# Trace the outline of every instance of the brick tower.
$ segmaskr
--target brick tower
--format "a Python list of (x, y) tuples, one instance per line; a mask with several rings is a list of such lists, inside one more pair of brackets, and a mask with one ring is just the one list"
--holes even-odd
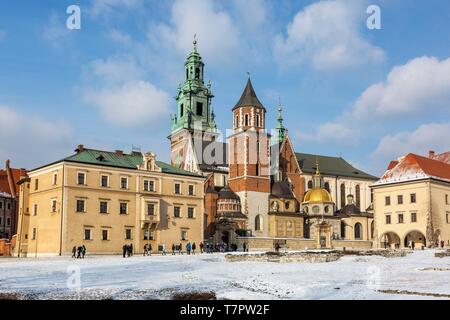
[(247, 228), (256, 236), (268, 236), (268, 209), (271, 182), (270, 177), (270, 136), (265, 129), (265, 120), (266, 110), (257, 97), (253, 88), (250, 78), (249, 78), (241, 98), (233, 109), (233, 134), (228, 137), (229, 151), (229, 183), (230, 189), (236, 193), (241, 199), (242, 211), (248, 218)]

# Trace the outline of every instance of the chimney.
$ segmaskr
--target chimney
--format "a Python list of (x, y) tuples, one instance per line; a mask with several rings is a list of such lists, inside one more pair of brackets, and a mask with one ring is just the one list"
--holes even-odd
[(78, 148), (75, 150), (76, 153), (80, 153), (84, 151), (84, 145), (80, 144), (76, 147)]
[(430, 159), (434, 159), (435, 155), (435, 151), (433, 150), (429, 150), (429, 157)]
[(7, 175), (8, 183), (10, 189), (11, 195), (14, 199), (17, 196), (16, 189), (14, 181), (13, 173), (10, 167), (10, 161), (9, 159), (5, 161), (5, 167)]

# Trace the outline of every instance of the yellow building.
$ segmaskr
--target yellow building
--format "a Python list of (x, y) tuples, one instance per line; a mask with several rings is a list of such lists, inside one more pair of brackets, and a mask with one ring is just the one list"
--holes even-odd
[(101, 254), (110, 254), (121, 253), (124, 244), (133, 244), (134, 252), (142, 252), (145, 244), (151, 244), (153, 251), (171, 250), (173, 244), (183, 244), (183, 249), (188, 242), (200, 244), (203, 240), (203, 190), (204, 178), (196, 174), (188, 172), (156, 160), (153, 153), (144, 154), (137, 152), (126, 154), (120, 151), (110, 152), (86, 149), (80, 144), (75, 154), (64, 159), (29, 172), (29, 178), (22, 181), (20, 190), (24, 200), (20, 205), (17, 243), (15, 247), (16, 254), (30, 256), (70, 254), (74, 246), (85, 245), (88, 253)]
[(433, 247), (444, 245), (450, 245), (450, 164), (444, 154), (437, 156), (431, 151), (428, 158), (411, 153), (391, 163), (381, 179), (373, 185), (376, 238), (375, 246), (381, 248), (399, 248), (410, 247), (421, 248), (422, 246)]

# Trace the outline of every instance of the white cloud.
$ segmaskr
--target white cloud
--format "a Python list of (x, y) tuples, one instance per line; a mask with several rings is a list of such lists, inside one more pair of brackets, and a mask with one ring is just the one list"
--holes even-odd
[(450, 137), (450, 123), (431, 123), (419, 126), (415, 131), (404, 131), (391, 135), (387, 135), (382, 138), (379, 143), (373, 154), (376, 157), (390, 160), (411, 152), (423, 155), (427, 155), (429, 150), (434, 150), (437, 152), (445, 152), (450, 150), (450, 139), (444, 137)]
[(283, 66), (297, 65), (306, 62), (311, 62), (314, 68), (322, 70), (335, 70), (358, 66), (368, 63), (378, 63), (384, 60), (384, 54), (383, 50), (375, 46), (363, 37), (360, 30), (365, 25), (364, 21), (366, 17), (363, 2), (333, 0), (314, 3), (306, 7), (297, 14), (287, 28), (287, 36), (279, 35), (275, 40), (274, 53), (279, 63)]
[(128, 45), (132, 43), (132, 39), (130, 35), (121, 31), (117, 29), (113, 28), (108, 33), (109, 38), (115, 42), (122, 45)]
[(90, 9), (90, 13), (94, 16), (105, 15), (109, 15), (113, 12), (118, 12), (125, 10), (140, 8), (143, 4), (143, 0), (94, 0), (92, 5)]
[(116, 85), (104, 88), (96, 91), (92, 90), (86, 92), (85, 97), (86, 101), (99, 109), (108, 122), (123, 127), (130, 127), (144, 125), (157, 125), (159, 120), (164, 119), (168, 119), (170, 107), (170, 97), (167, 93), (144, 81), (131, 81), (120, 85)]
[(50, 16), (48, 23), (44, 26), (43, 33), (43, 38), (55, 48), (62, 48), (73, 31), (68, 30), (66, 26), (66, 22), (64, 17), (54, 12)]
[(239, 34), (238, 29), (229, 14), (214, 7), (214, 2), (210, 0), (177, 0), (172, 7), (171, 12), (171, 23), (158, 25), (149, 31), (149, 38), (154, 45), (163, 46), (168, 50), (175, 50), (184, 55), (192, 50), (192, 43), (194, 34), (197, 34), (199, 49), (204, 57), (210, 62), (215, 61), (228, 61), (239, 49)]
[(92, 61), (89, 70), (96, 76), (102, 78), (106, 82), (110, 83), (125, 82), (132, 80), (137, 79), (143, 76), (142, 68), (139, 67), (131, 56), (113, 56), (106, 59), (99, 59)]
[(0, 143), (0, 158), (5, 159), (10, 157), (13, 166), (25, 167), (39, 163), (43, 164), (50, 159), (55, 159), (63, 157), (67, 151), (67, 143), (72, 139), (72, 130), (70, 126), (59, 119), (53, 119), (53, 121), (28, 113), (21, 113), (10, 107), (0, 105)]
[(441, 61), (433, 57), (421, 57), (409, 61), (404, 65), (394, 67), (387, 77), (386, 81), (375, 84), (366, 89), (355, 102), (350, 110), (343, 113), (334, 121), (321, 125), (314, 137), (320, 142), (326, 142), (330, 140), (343, 144), (347, 143), (346, 137), (352, 137), (355, 143), (360, 139), (364, 138), (364, 134), (372, 134), (373, 129), (383, 129), (383, 126), (406, 120), (417, 119), (424, 121), (432, 121), (436, 114), (449, 115), (450, 95), (450, 58)]

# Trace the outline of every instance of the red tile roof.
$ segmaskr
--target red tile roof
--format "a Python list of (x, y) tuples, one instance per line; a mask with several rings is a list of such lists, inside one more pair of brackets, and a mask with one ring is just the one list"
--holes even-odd
[(410, 153), (396, 161), (392, 161), (383, 176), (376, 184), (390, 183), (420, 179), (425, 178), (433, 178), (450, 182), (450, 164), (445, 162)]
[[(0, 193), (6, 193), (10, 195), (12, 194), (12, 192), (9, 185), (8, 178), (6, 170), (0, 169)], [(27, 172), (23, 169), (18, 169), (12, 168), (13, 179), (16, 186), (20, 179), (21, 175), (23, 175)], [(18, 187), (16, 187), (16, 192), (18, 189)]]

